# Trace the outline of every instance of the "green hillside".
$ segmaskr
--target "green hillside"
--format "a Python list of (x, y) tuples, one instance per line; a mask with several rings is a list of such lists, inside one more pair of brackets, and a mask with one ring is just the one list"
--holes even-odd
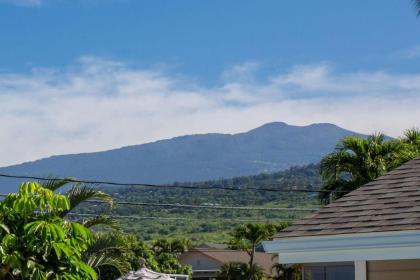
[[(315, 193), (249, 191), (243, 190), (250, 187), (278, 189), (289, 189), (293, 188), (318, 189), (320, 185), (320, 178), (318, 172), (318, 165), (309, 165), (302, 167), (293, 167), (284, 171), (273, 173), (239, 177), (195, 183), (182, 183), (182, 185), (201, 186), (211, 186), (213, 189), (203, 190), (196, 190), (176, 188), (147, 188), (141, 187), (103, 188), (117, 200), (121, 201), (203, 205), (212, 206), (226, 205), (237, 206), (273, 207), (277, 208), (318, 207)], [(121, 226), (125, 231), (135, 233), (142, 239), (149, 240), (160, 236), (175, 237), (186, 237), (198, 242), (204, 241), (221, 242), (226, 241), (227, 233), (233, 229), (236, 225), (248, 222), (263, 222), (290, 221), (308, 214), (308, 212), (282, 211), (256, 211), (250, 210), (244, 211), (225, 209), (195, 209), (140, 206), (118, 205), (111, 213), (115, 215), (134, 216), (143, 218), (119, 219)], [(94, 213), (104, 206), (87, 204), (78, 211), (85, 213)], [(233, 187), (239, 191), (219, 190), (222, 187)]]

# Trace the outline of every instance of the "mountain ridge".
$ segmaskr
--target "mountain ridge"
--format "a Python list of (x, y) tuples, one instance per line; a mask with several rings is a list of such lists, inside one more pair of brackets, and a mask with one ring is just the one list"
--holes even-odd
[(245, 132), (233, 134), (214, 133), (187, 135), (136, 145), (125, 146), (120, 148), (97, 152), (61, 155), (57, 155), (25, 163), (0, 168), (0, 173), (39, 176), (62, 176), (89, 179), (113, 180), (123, 182), (166, 183), (172, 183), (178, 181), (199, 181), (259, 174), (263, 172), (273, 172), (286, 169), (291, 166), (316, 163), (326, 154), (332, 151), (339, 139), (348, 135), (362, 135), (328, 123), (321, 123), (304, 126), (295, 126), (280, 122), (271, 122)]

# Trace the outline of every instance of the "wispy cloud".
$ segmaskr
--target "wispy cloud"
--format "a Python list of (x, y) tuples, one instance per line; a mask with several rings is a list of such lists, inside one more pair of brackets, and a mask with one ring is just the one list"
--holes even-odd
[(224, 83), (216, 87), (203, 86), (187, 79), (157, 70), (128, 67), (122, 62), (105, 60), (93, 57), (85, 57), (68, 69), (39, 69), (27, 74), (0, 73), (0, 126), (2, 130), (0, 137), (0, 166), (57, 154), (94, 151), (135, 144), (191, 133), (222, 132), (231, 133), (245, 131), (270, 121), (283, 121), (300, 126), (316, 122), (331, 122), (352, 130), (366, 133), (382, 131), (394, 136), (398, 135), (406, 128), (420, 125), (420, 74), (402, 74), (379, 71), (375, 72), (337, 73), (329, 64), (309, 65), (298, 65), (286, 72), (273, 75), (262, 81), (251, 75), (257, 68), (257, 64), (245, 64), (236, 66), (222, 73)]
[(0, 0), (0, 3), (6, 3), (15, 5), (20, 6), (30, 7), (34, 7), (42, 5), (44, 2), (44, 0)]
[(409, 60), (416, 59), (420, 58), (420, 45), (416, 45), (409, 48), (399, 50), (391, 54), (391, 58), (392, 57), (396, 59), (402, 59)]

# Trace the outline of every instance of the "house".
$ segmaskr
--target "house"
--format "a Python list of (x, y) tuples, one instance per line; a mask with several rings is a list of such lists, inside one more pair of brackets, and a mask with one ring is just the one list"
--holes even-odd
[(370, 183), (363, 186), (275, 235), (272, 241), (267, 241), (262, 244), (267, 252), (279, 254), (278, 262), (282, 264), (303, 264), (304, 279), (321, 280), (391, 280), (400, 279), (409, 280), (420, 279), (420, 157), (403, 165)]
[[(190, 250), (184, 253), (178, 258), (181, 263), (192, 266), (193, 273), (192, 278), (194, 280), (209, 280), (214, 279), (223, 264), (231, 262), (238, 262), (245, 263), (249, 262), (249, 256), (246, 252), (235, 250), (231, 250), (222, 245), (214, 244), (206, 244)], [(272, 267), (275, 263), (271, 254), (260, 252), (255, 252), (255, 262), (262, 267), (266, 275), (272, 275)]]

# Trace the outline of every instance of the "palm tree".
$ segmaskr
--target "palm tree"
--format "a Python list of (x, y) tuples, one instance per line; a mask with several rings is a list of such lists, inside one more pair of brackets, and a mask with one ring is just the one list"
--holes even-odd
[[(92, 267), (96, 271), (99, 277), (104, 274), (100, 272), (105, 268), (109, 270), (116, 271), (119, 276), (129, 271), (131, 267), (129, 263), (121, 257), (126, 248), (121, 243), (117, 244), (118, 240), (115, 235), (97, 234), (93, 236), (93, 240), (88, 249), (83, 255), (84, 261)], [(114, 205), (114, 200), (110, 195), (92, 186), (85, 185), (72, 178), (56, 179), (58, 178), (51, 178), (48, 180), (40, 183), (43, 187), (55, 192), (69, 184), (73, 185), (64, 193), (69, 201), (69, 208), (59, 214), (63, 218), (68, 218), (72, 215), (71, 211), (84, 202), (93, 200), (99, 203), (106, 203), (111, 209)], [(107, 214), (102, 213), (90, 218), (85, 219), (81, 222), (87, 229), (98, 225), (107, 226), (114, 229), (118, 229), (117, 221)]]
[(372, 181), (387, 172), (410, 160), (420, 156), (420, 130), (416, 128), (412, 128), (405, 131), (403, 136), (397, 139), (388, 139), (382, 134), (375, 134), (365, 138), (352, 136), (343, 138), (338, 144), (334, 152), (324, 157), (321, 162), (320, 167), (320, 171), (324, 184), (322, 188), (323, 192), (320, 193), (320, 199), (325, 203), (340, 197), (364, 184)]
[[(281, 264), (276, 261), (276, 263), (272, 266), (271, 271), (271, 272), (275, 271), (276, 273), (272, 280), (301, 280), (302, 273), (302, 269), (301, 265), (293, 265), (289, 266)], [(276, 254), (272, 256), (272, 260), (277, 260), (278, 256), (277, 254)]]
[[(232, 235), (232, 239), (230, 242), (230, 247), (233, 249), (238, 249), (247, 252), (250, 257), (249, 263), (248, 264), (250, 268), (254, 267), (254, 259), (256, 248), (261, 242), (271, 237), (273, 234), (286, 227), (286, 224), (279, 225), (269, 224), (247, 224), (238, 227), (233, 231)], [(252, 269), (249, 270), (248, 280), (252, 280)]]
[(333, 198), (338, 198), (362, 185), (375, 179), (388, 171), (394, 166), (397, 161), (398, 153), (402, 149), (401, 144), (397, 141), (387, 140), (383, 134), (375, 134), (366, 138), (362, 138), (353, 136), (346, 137), (341, 140), (336, 147), (335, 151), (322, 159), (320, 166), (320, 171), (324, 184), (322, 190), (326, 191), (319, 194), (322, 201), (327, 202), (330, 197), (328, 191), (333, 191)]
[(413, 128), (411, 129), (405, 130), (403, 136), (399, 140), (400, 150), (396, 157), (394, 162), (392, 165), (393, 168), (397, 167), (407, 161), (417, 157), (420, 155), (420, 130), (417, 128)]
[(413, 0), (415, 7), (415, 8), (417, 12), (418, 16), (420, 16), (420, 0)]
[[(82, 184), (78, 180), (73, 178), (68, 178), (58, 179), (53, 177), (48, 180), (43, 182), (39, 182), (43, 187), (51, 190), (55, 192), (64, 187), (68, 184), (73, 184), (65, 193), (68, 198), (70, 202), (70, 206), (68, 210), (63, 211), (61, 214), (62, 217), (67, 217), (71, 215), (71, 211), (84, 202), (93, 200), (99, 203), (103, 203), (107, 204), (112, 209), (114, 205), (114, 200), (109, 194), (99, 190), (95, 187)], [(115, 220), (113, 220), (107, 215), (103, 214), (99, 214), (98, 216), (88, 219), (83, 220), (83, 224), (89, 227), (97, 225), (107, 225), (115, 228)]]
[(264, 279), (264, 273), (261, 267), (255, 264), (251, 266), (249, 264), (234, 262), (230, 262), (222, 265), (216, 277), (217, 280), (240, 280), (244, 279), (250, 275), (252, 275), (247, 279), (255, 280), (259, 280)]
[(97, 272), (99, 279), (114, 279), (125, 274), (133, 268), (130, 262), (130, 254), (133, 254), (128, 241), (126, 243), (125, 236), (118, 232), (111, 232), (109, 233), (96, 233), (93, 237), (93, 241), (86, 252), (82, 255), (83, 260)]

